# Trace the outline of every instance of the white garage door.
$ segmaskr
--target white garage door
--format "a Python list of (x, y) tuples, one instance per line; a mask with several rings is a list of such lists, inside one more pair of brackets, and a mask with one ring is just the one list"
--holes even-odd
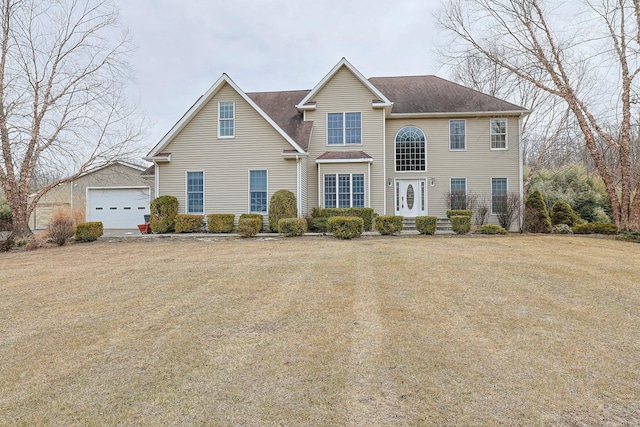
[(144, 188), (91, 188), (87, 190), (87, 221), (101, 221), (104, 228), (136, 228), (137, 224), (144, 224), (144, 215), (149, 214), (150, 194), (150, 189), (146, 187)]

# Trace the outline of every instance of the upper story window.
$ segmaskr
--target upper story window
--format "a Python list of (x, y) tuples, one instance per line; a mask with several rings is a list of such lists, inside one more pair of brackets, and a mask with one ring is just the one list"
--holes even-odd
[(235, 102), (219, 102), (218, 107), (219, 105), (218, 130), (218, 137), (223, 138), (230, 138), (234, 137), (235, 133)]
[(204, 172), (200, 171), (196, 171), (192, 172), (187, 172), (187, 214), (200, 214), (204, 213)]
[(466, 120), (450, 120), (450, 150), (466, 150)]
[(491, 149), (507, 149), (507, 123), (506, 119), (501, 119), (492, 119), (490, 124), (491, 132)]
[(361, 112), (347, 112), (345, 113), (328, 113), (327, 118), (327, 145), (337, 145), (360, 144), (362, 143), (362, 139)]
[(406, 126), (400, 130), (396, 136), (395, 143), (395, 157), (396, 171), (426, 171), (426, 141), (424, 133), (418, 128), (414, 126)]

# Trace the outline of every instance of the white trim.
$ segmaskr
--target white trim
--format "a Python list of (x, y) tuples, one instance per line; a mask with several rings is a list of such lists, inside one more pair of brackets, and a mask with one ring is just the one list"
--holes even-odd
[(171, 153), (170, 153), (166, 156), (149, 156), (143, 157), (144, 160), (152, 162), (156, 162), (169, 163), (171, 160)]
[(154, 161), (154, 198), (155, 198), (159, 197), (160, 191), (160, 171), (157, 162)]
[[(363, 140), (362, 111), (344, 111), (342, 112), (327, 112), (325, 118), (326, 116), (326, 137), (325, 144), (327, 147), (354, 146), (363, 146)], [(328, 115), (330, 114), (342, 114), (342, 138), (343, 142), (340, 144), (329, 144), (329, 124)], [(360, 114), (360, 143), (347, 143), (346, 141), (347, 137), (346, 114)]]
[[(428, 196), (429, 192), (427, 182), (427, 178), (422, 178), (416, 177), (418, 178), (407, 179), (409, 178), (394, 178), (393, 184), (394, 192), (394, 215), (401, 215), (400, 210), (397, 203), (399, 186), (401, 182), (408, 182), (412, 183), (419, 182), (418, 187), (414, 189), (414, 194), (420, 194), (420, 201), (424, 201), (424, 210), (421, 209), (422, 205), (419, 205), (418, 216), (427, 215), (428, 209)], [(425, 192), (424, 196), (424, 200), (422, 198), (422, 186), (423, 182)]]
[(383, 112), (382, 115), (382, 131), (383, 145), (382, 143), (383, 151), (383, 215), (387, 215), (387, 204), (386, 200), (387, 194), (387, 175), (386, 152), (386, 146), (387, 148), (386, 139), (386, 118)]
[(294, 152), (296, 153), (288, 152), (283, 152), (282, 155), (283, 158), (288, 159), (294, 159), (310, 157), (308, 153), (302, 153)]
[(302, 173), (301, 168), (301, 158), (296, 156), (296, 189), (297, 209), (298, 213), (297, 217), (301, 217), (302, 205), (302, 194), (301, 177)]
[[(268, 214), (269, 194), (269, 174), (268, 169), (249, 169), (247, 173), (248, 183), (247, 181), (248, 187), (247, 186), (248, 191), (248, 200), (247, 211), (248, 213), (266, 215)], [(266, 173), (266, 203), (267, 203), (266, 210), (263, 212), (251, 211), (251, 172), (253, 171), (257, 172), (260, 171), (265, 171)]]
[(366, 198), (365, 203), (365, 207), (370, 208), (371, 206), (371, 163), (368, 163), (367, 168), (367, 188), (365, 192), (365, 196)]
[(343, 163), (373, 163), (374, 159), (372, 158), (359, 158), (357, 159), (317, 159), (314, 161), (318, 164), (322, 164)]
[[(463, 119), (459, 118), (457, 119), (450, 119), (449, 122), (449, 136), (448, 140), (449, 144), (449, 151), (452, 152), (462, 152), (467, 151), (467, 134), (466, 119)], [(464, 148), (462, 149), (455, 149), (451, 148), (451, 122), (453, 121), (462, 121), (464, 124)]]
[(297, 151), (301, 153), (306, 152), (288, 135), (249, 97), (240, 89), (225, 72), (209, 89), (206, 93), (197, 100), (192, 106), (158, 143), (152, 149), (144, 159), (152, 158), (162, 151), (173, 139), (217, 93), (225, 83), (232, 87), (242, 98), (246, 102), (253, 108)]
[(393, 105), (391, 101), (368, 80), (351, 64), (343, 57), (330, 71), (305, 97), (296, 107), (300, 110), (308, 110), (315, 109), (315, 104), (306, 105), (327, 83), (344, 66), (356, 76), (356, 78), (376, 96), (380, 102), (372, 102), (372, 107), (377, 108), (381, 108)]
[[(490, 145), (490, 149), (493, 151), (507, 151), (508, 149), (508, 118), (504, 117), (495, 117), (491, 119), (490, 120), (489, 125), (490, 129), (489, 138)], [(492, 147), (492, 143), (491, 138), (494, 135), (492, 131), (492, 125), (493, 121), (497, 121), (498, 120), (503, 120), (505, 124), (505, 147), (496, 148)], [(502, 135), (500, 134), (494, 134), (497, 135)]]
[[(425, 132), (418, 126), (409, 124), (411, 125), (405, 125), (400, 128), (395, 134), (393, 142), (393, 156), (394, 172), (402, 174), (409, 173), (426, 173), (428, 170), (427, 163), (428, 157), (427, 153), (428, 143)], [(397, 160), (396, 156), (397, 156), (396, 148), (398, 133), (408, 127), (413, 127), (419, 130), (423, 134), (425, 142), (424, 152), (425, 158), (425, 169), (423, 170), (405, 171), (401, 171), (397, 170)]]
[[(235, 101), (218, 101), (218, 110), (217, 133), (217, 139), (231, 139), (235, 138), (236, 134), (236, 107), (235, 109), (236, 104)], [(220, 131), (221, 129), (221, 121), (223, 120), (227, 121), (232, 119), (233, 123), (232, 135), (221, 135)], [(221, 117), (221, 104), (223, 103), (228, 104), (232, 104), (232, 118), (230, 119), (227, 118), (223, 119)]]
[[(324, 195), (324, 191), (323, 180), (320, 179), (324, 176), (321, 173), (321, 166), (319, 165), (317, 169), (317, 183), (318, 189), (317, 187), (318, 202), (317, 206), (322, 208), (323, 204), (322, 197)], [(321, 185), (323, 190), (321, 196)]]
[(519, 193), (520, 203), (519, 226), (522, 231), (522, 229), (524, 222), (524, 202), (523, 163), (523, 149), (521, 136), (522, 128), (522, 119), (521, 116), (518, 120), (518, 135), (519, 157), (519, 167), (518, 171), (519, 181)]
[[(194, 170), (186, 169), (185, 172), (185, 201), (184, 206), (185, 204), (184, 210), (185, 214), (204, 215), (206, 211), (205, 207), (206, 197), (205, 170)], [(199, 172), (202, 173), (203, 187), (202, 193), (203, 195), (203, 203), (202, 212), (189, 212), (188, 186), (188, 173), (197, 173)]]

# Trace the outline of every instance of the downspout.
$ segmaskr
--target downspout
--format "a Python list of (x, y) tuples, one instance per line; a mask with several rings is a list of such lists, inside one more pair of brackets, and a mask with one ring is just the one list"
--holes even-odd
[(321, 175), (320, 171), (321, 165), (321, 164), (316, 163), (318, 169), (317, 176), (317, 183), (318, 203), (318, 207), (323, 208), (321, 207), (325, 207), (321, 204), (321, 197), (320, 193), (321, 179), (320, 181)]
[(520, 203), (519, 222), (519, 226), (521, 233), (523, 228), (523, 222), (524, 208), (523, 210), (524, 202), (524, 197), (523, 190), (524, 192), (523, 183), (523, 152), (521, 132), (522, 132), (522, 114), (518, 118), (518, 128), (519, 160), (519, 195)]
[(382, 109), (383, 129), (383, 172), (383, 215), (387, 215), (387, 205), (386, 201), (387, 195), (387, 181), (386, 170), (387, 166), (386, 161), (386, 148), (387, 150), (386, 141), (386, 113), (385, 109)]
[(154, 165), (154, 198), (160, 197), (159, 196), (159, 168), (156, 160), (153, 161)]
[(302, 205), (301, 200), (302, 196), (301, 185), (301, 165), (300, 158), (298, 154), (296, 154), (296, 164), (297, 180), (296, 184), (297, 188), (297, 203), (298, 217), (300, 218), (302, 214)]
[(367, 176), (368, 174), (367, 197), (367, 202), (366, 207), (370, 208), (371, 206), (371, 162), (367, 162), (368, 167), (368, 171)]

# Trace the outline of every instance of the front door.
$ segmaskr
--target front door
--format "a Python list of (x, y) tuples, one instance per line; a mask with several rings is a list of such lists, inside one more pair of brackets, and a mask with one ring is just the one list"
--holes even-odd
[(407, 217), (415, 217), (425, 214), (425, 195), (426, 188), (424, 180), (396, 180), (396, 215)]

